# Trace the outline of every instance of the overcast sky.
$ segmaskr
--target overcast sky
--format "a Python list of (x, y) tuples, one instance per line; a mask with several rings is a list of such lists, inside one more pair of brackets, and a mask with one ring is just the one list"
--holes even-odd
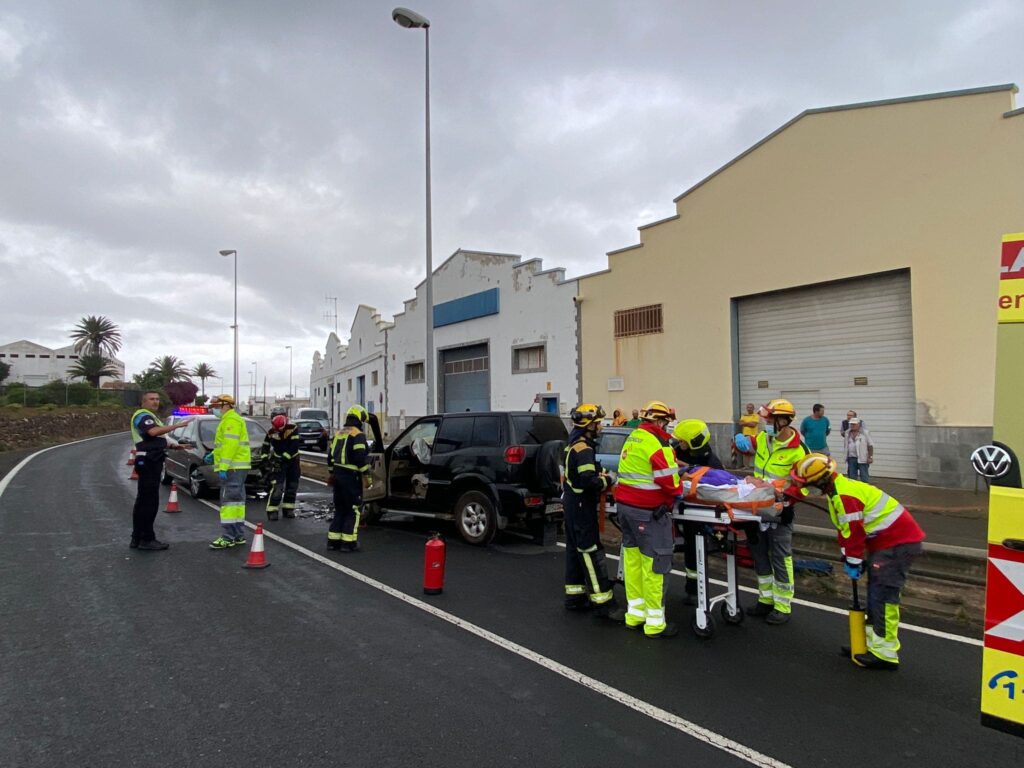
[[(129, 377), (158, 355), (175, 354), (191, 365), (204, 361), (231, 376), (232, 265), (217, 250), (238, 249), (242, 392), (254, 360), (271, 393), (288, 389), (288, 344), (293, 344), (295, 388), (307, 388), (311, 358), (334, 324), (324, 319), (326, 295), (338, 296), (342, 339), (358, 303), (369, 303), (390, 317), (411, 294), (424, 271), (423, 33), (393, 24), (392, 3), (373, 0), (217, 0), (64, 0), (6, 0), (0, 4), (0, 344), (22, 338), (53, 346), (65, 345), (69, 329), (85, 314), (104, 314), (121, 326)], [(406, 0), (431, 21), (434, 264), (461, 247), (539, 257), (575, 276), (606, 267), (606, 252), (638, 242), (637, 226), (674, 214), (673, 197), (806, 108), (1021, 81), (1024, 4), (1020, 0), (831, 2), (776, 0), (572, 1)]]

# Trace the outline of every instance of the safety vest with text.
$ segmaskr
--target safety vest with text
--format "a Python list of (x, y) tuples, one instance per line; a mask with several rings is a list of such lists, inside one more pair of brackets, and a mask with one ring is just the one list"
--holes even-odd
[(849, 479), (839, 473), (834, 480), (835, 492), (828, 497), (830, 517), (838, 532), (838, 541), (844, 557), (853, 564), (861, 563), (866, 552), (875, 552), (902, 544), (921, 542), (925, 537), (924, 532), (902, 504), (877, 487), (862, 482)]
[(214, 465), (217, 472), (232, 470), (251, 469), (251, 452), (247, 427), (243, 418), (233, 408), (224, 412), (219, 421), (214, 442)]
[(681, 490), (679, 475), (680, 470), (669, 442), (670, 436), (656, 425), (645, 421), (627, 437), (620, 455), (618, 470), (618, 484), (615, 490), (615, 498), (617, 502), (644, 509), (654, 509), (663, 505), (673, 505)]
[(793, 428), (794, 436), (784, 443), (763, 431), (758, 433), (755, 442), (754, 475), (758, 478), (770, 481), (781, 480), (788, 480), (793, 465), (807, 454), (807, 450), (803, 443), (799, 432)]

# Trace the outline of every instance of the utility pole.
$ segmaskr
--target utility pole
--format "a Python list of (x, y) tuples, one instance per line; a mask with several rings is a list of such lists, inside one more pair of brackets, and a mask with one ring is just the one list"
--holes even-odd
[[(333, 320), (335, 334), (337, 337), (338, 331), (338, 297), (325, 296), (325, 300), (329, 305), (328, 310), (324, 315), (324, 319), (329, 320)], [(333, 303), (333, 311), (331, 311), (331, 303)]]

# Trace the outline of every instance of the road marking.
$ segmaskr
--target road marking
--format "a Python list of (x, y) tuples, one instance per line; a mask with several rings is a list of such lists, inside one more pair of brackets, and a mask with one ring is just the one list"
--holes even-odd
[(0, 481), (0, 498), (2, 498), (3, 494), (10, 483), (22, 468), (26, 465), (33, 459), (41, 454), (55, 449), (78, 444), (98, 439), (127, 434), (127, 432), (119, 432), (87, 438), (67, 443), (51, 446), (40, 450), (27, 456), (6, 474)]
[[(941, 631), (926, 627), (900, 622), (900, 629), (979, 647), (983, 647), (983, 640)], [(847, 617), (849, 610), (801, 599), (793, 598), (792, 603)], [(758, 594), (758, 589), (741, 585), (738, 590), (752, 594)], [(709, 579), (709, 582), (718, 586), (727, 586), (727, 582), (716, 579)], [(685, 572), (673, 569), (671, 574), (685, 578)], [(619, 560), (619, 556), (606, 552), (605, 556), (610, 559)], [(557, 541), (558, 546), (564, 548), (566, 544)]]
[[(538, 665), (613, 701), (660, 722), (680, 732), (761, 768), (791, 768), (786, 764), (650, 703), (635, 697), (530, 649), (407, 594), (390, 586), (349, 568), (265, 529), (264, 536), (409, 605), (425, 612)], [(200, 500), (213, 509), (219, 508), (208, 500)], [(246, 520), (245, 525), (254, 530), (256, 525)]]
[[(937, 630), (927, 627), (901, 622), (899, 627), (908, 631), (978, 647), (983, 647), (983, 640)], [(847, 616), (849, 610), (798, 598), (795, 598), (791, 601), (795, 604), (838, 615)], [(740, 585), (739, 590), (752, 594), (757, 594), (757, 589)], [(716, 579), (709, 579), (710, 583), (720, 586), (727, 586), (727, 582)], [(301, 479), (327, 486), (324, 482), (312, 478), (305, 477)], [(685, 578), (685, 573), (674, 569), (670, 572), (677, 576)], [(606, 557), (616, 560), (620, 558), (616, 555), (606, 552)], [(564, 542), (557, 542), (559, 547), (565, 547)]]

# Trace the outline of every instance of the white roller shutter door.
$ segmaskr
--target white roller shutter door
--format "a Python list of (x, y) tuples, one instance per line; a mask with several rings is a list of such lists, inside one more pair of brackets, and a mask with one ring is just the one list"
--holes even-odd
[[(831, 452), (845, 470), (845, 453), (839, 429), (848, 409), (855, 410), (865, 422), (876, 449), (870, 472), (881, 477), (916, 478), (915, 401), (910, 273), (900, 272), (738, 299), (739, 382), (742, 403), (753, 402), (758, 406), (777, 396), (792, 399), (798, 411), (796, 426), (809, 414), (814, 401), (824, 404), (833, 429), (828, 441)], [(856, 378), (866, 378), (867, 385), (855, 385)]]

